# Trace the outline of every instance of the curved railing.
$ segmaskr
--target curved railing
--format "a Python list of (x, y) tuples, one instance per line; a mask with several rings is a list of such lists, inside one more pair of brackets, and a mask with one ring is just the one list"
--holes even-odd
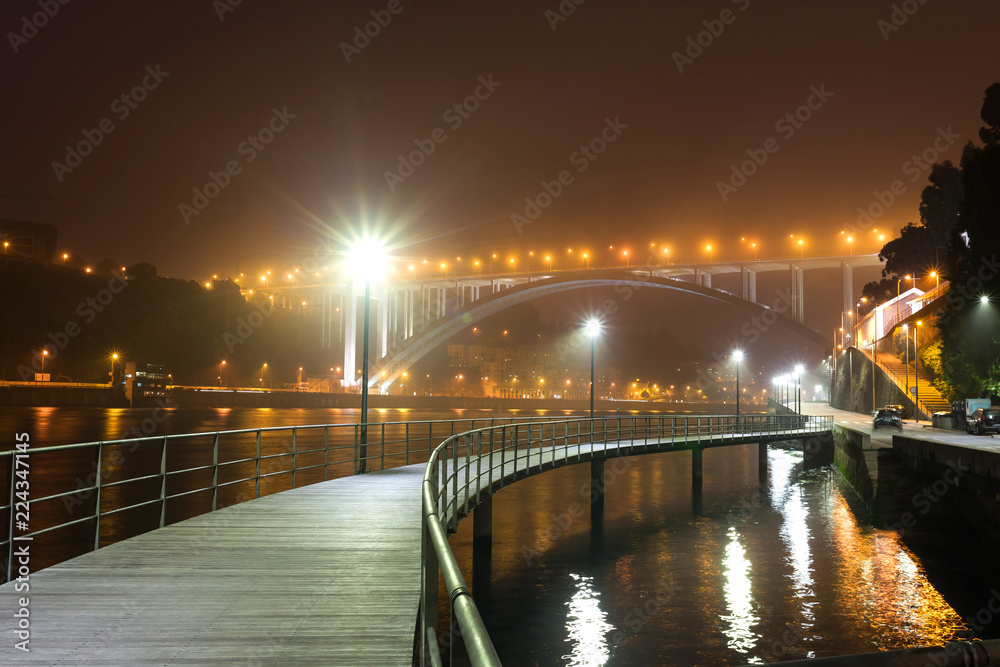
[[(442, 442), (431, 454), (422, 484), (422, 528), (420, 648), (421, 664), (441, 665), (437, 627), (439, 571), (443, 577), (453, 616), (459, 624), (458, 632), (451, 628), (449, 637), (462, 637), (470, 663), (475, 667), (496, 667), (501, 663), (448, 542), (448, 533), (456, 531), (459, 522), (485, 497), (523, 477), (554, 467), (608, 457), (608, 443), (616, 443), (612, 455), (626, 455), (700, 446), (704, 441), (717, 446), (729, 438), (742, 442), (756, 436), (795, 437), (832, 429), (832, 418), (795, 415), (753, 416), (641, 416), (573, 419), (530, 424), (501, 425), (458, 433)], [(455, 641), (448, 643), (453, 651)]]
[(4, 519), (0, 531), (0, 552), (6, 560), (0, 572), (10, 581), (16, 541), (44, 541), (50, 561), (32, 560), (33, 569), (41, 569), (114, 542), (194, 516), (283, 490), (372, 470), (425, 462), (438, 443), (459, 432), (500, 424), (533, 423), (565, 418), (536, 416), (378, 423), (367, 424), (367, 445), (361, 446), (362, 424), (332, 424), (264, 428), (156, 436), (45, 447), (31, 446), (33, 434), (29, 432), (22, 448), (0, 453), (0, 509)]

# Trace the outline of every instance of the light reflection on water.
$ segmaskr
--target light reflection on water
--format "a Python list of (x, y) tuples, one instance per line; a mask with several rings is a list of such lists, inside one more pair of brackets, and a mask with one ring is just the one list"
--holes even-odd
[(719, 618), (728, 624), (723, 631), (729, 639), (728, 647), (748, 657), (747, 663), (756, 664), (762, 661), (750, 654), (760, 636), (751, 629), (758, 624), (759, 618), (754, 611), (754, 603), (750, 576), (751, 564), (746, 557), (746, 551), (739, 541), (739, 536), (734, 526), (728, 529), (729, 542), (725, 549), (723, 563), (725, 570), (724, 594), (728, 613)]
[[(782, 450), (769, 451), (769, 485), (759, 497), (755, 447), (730, 447), (705, 451), (705, 480), (701, 502), (692, 500), (688, 452), (640, 456), (608, 486), (602, 529), (592, 532), (588, 504), (581, 491), (589, 477), (589, 466), (568, 466), (517, 483), (499, 493), (494, 500), (493, 584), (486, 621), (504, 664), (631, 665), (735, 665), (866, 652), (944, 643), (969, 630), (959, 616), (928, 580), (923, 566), (892, 532), (859, 525), (828, 470), (801, 472), (802, 453)], [(471, 581), (471, 521), (465, 521), (451, 544)], [(575, 502), (584, 508), (571, 523), (564, 520)], [(533, 552), (531, 564), (525, 563), (525, 546)], [(665, 581), (678, 584), (667, 592)]]
[(572, 654), (561, 656), (569, 667), (587, 667), (604, 665), (609, 655), (608, 642), (605, 635), (616, 628), (606, 622), (607, 614), (600, 609), (599, 600), (600, 593), (593, 587), (593, 578), (573, 573), (569, 577), (574, 581), (575, 591), (567, 604), (568, 608), (566, 625), (567, 637), (566, 641), (572, 644)]

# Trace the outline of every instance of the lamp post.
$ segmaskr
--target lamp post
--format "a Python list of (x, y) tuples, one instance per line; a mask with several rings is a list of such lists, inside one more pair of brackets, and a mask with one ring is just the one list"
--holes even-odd
[(737, 350), (733, 352), (733, 357), (736, 363), (736, 415), (740, 416), (740, 383), (739, 379), (740, 363), (743, 358), (743, 354), (742, 350)]
[(377, 240), (370, 238), (363, 238), (355, 244), (351, 251), (352, 272), (363, 277), (365, 286), (364, 295), (362, 370), (361, 387), (361, 405), (359, 441), (359, 475), (367, 472), (368, 399), (369, 383), (370, 293), (371, 279), (381, 272), (385, 261), (384, 247)]
[(115, 362), (118, 358), (119, 355), (116, 353), (111, 354), (111, 380), (109, 384), (113, 387), (114, 383), (114, 374)]
[(903, 324), (904, 344), (905, 351), (904, 356), (905, 360), (904, 364), (905, 374), (905, 392), (908, 399), (910, 394), (909, 387), (909, 341), (908, 324)]
[(919, 386), (918, 363), (919, 359), (918, 350), (918, 329), (922, 322), (917, 320), (914, 330), (914, 369), (915, 391), (915, 414), (914, 412), (915, 421), (918, 421), (919, 403)]
[(223, 385), (223, 370), (226, 364), (226, 360), (222, 360), (220, 364), (220, 368), (219, 383), (220, 389)]
[(802, 365), (796, 365), (794, 369), (795, 373), (795, 387), (796, 395), (793, 403), (796, 405), (796, 413), (801, 414), (801, 404), (800, 377), (804, 369)]
[(590, 417), (593, 421), (595, 409), (595, 383), (596, 369), (595, 358), (596, 338), (600, 332), (600, 324), (597, 320), (591, 319), (585, 324), (585, 330), (591, 341), (591, 373), (590, 396)]

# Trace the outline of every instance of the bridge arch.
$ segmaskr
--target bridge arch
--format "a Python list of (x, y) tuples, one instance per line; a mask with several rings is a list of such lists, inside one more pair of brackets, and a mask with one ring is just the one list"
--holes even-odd
[(829, 349), (833, 342), (821, 333), (801, 323), (784, 313), (784, 309), (773, 308), (737, 297), (724, 291), (675, 279), (618, 270), (578, 272), (574, 275), (545, 278), (498, 291), (433, 323), (423, 332), (413, 337), (378, 361), (371, 371), (368, 387), (379, 386), (381, 392), (393, 384), (417, 361), (462, 330), (488, 317), (512, 306), (544, 296), (574, 290), (598, 287), (630, 286), (634, 289), (651, 288), (671, 290), (700, 296), (739, 308), (755, 316), (774, 320), (767, 325), (778, 324), (824, 349)]

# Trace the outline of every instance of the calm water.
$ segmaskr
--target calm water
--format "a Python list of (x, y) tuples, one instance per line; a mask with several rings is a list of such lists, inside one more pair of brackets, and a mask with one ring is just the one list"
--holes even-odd
[[(524, 480), (500, 492), (493, 501), (494, 539), (490, 591), (480, 582), (477, 597), (504, 665), (739, 665), (939, 644), (952, 639), (991, 636), (992, 628), (976, 633), (962, 619), (987, 605), (998, 577), (994, 567), (959, 562), (952, 552), (948, 566), (981, 568), (954, 582), (940, 575), (937, 588), (920, 557), (905, 545), (895, 532), (860, 526), (829, 469), (801, 473), (801, 453), (771, 449), (769, 486), (758, 486), (755, 446), (712, 449), (704, 452), (704, 485), (700, 504), (692, 495), (688, 452), (636, 456), (607, 489), (603, 526), (592, 526), (586, 493), (589, 465), (570, 466)], [(468, 580), (472, 583), (470, 519), (451, 540)], [(939, 531), (938, 540), (954, 539)]]

